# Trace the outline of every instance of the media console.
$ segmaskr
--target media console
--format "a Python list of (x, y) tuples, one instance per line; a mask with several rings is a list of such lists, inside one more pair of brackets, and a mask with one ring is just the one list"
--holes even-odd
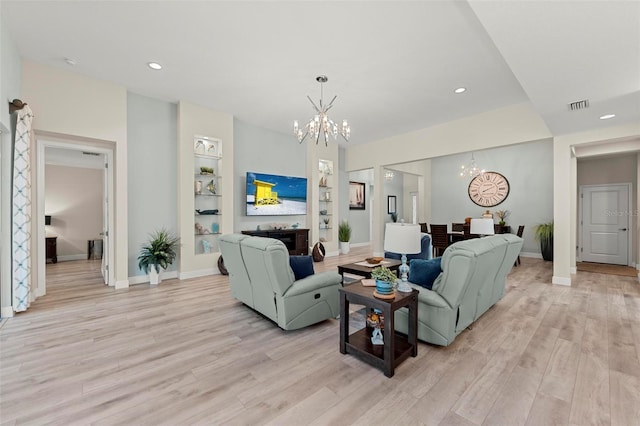
[(308, 241), (309, 229), (284, 229), (282, 230), (278, 230), (242, 231), (242, 233), (247, 235), (272, 238), (277, 239), (283, 242), (289, 251), (290, 255), (309, 255), (309, 243)]

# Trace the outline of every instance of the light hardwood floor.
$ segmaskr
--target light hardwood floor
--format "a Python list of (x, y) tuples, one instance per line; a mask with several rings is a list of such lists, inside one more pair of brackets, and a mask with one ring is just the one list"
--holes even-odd
[[(166, 280), (153, 289), (147, 283), (116, 291), (101, 285), (98, 262), (85, 261), (63, 262), (48, 266), (48, 294), (35, 302), (30, 310), (0, 324), (0, 424), (146, 424), (345, 425), (349, 424), (448, 425), (640, 425), (640, 287), (634, 278), (579, 272), (572, 287), (550, 286), (551, 263), (524, 258), (521, 265), (509, 274), (505, 297), (447, 348), (420, 343), (418, 356), (400, 364), (393, 379), (351, 356), (339, 354), (339, 322), (333, 319), (299, 331), (285, 332), (230, 297), (227, 277), (217, 276), (180, 281)], [(369, 256), (369, 248), (356, 248), (347, 256), (328, 258), (315, 270), (335, 269), (336, 265)]]

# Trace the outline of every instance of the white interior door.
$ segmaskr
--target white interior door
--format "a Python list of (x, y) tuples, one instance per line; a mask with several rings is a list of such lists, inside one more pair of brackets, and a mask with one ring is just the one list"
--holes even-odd
[(582, 261), (627, 265), (628, 261), (629, 239), (630, 232), (629, 219), (629, 185), (619, 185), (585, 186), (581, 187), (582, 236), (581, 257)]
[(110, 238), (109, 227), (109, 169), (108, 156), (104, 155), (105, 166), (103, 176), (103, 226), (102, 228), (103, 250), (101, 267), (101, 271), (105, 284), (109, 285), (109, 245), (110, 247), (109, 240)]

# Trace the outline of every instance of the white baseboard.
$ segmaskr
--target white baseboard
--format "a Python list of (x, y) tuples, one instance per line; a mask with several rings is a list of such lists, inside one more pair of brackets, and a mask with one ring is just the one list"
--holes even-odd
[(216, 267), (210, 268), (185, 272), (181, 272), (177, 274), (177, 278), (181, 280), (186, 279), (195, 278), (205, 276), (215, 275), (219, 275), (220, 273), (219, 269)]
[(521, 257), (534, 258), (539, 259), (543, 259), (541, 253), (527, 252), (522, 252), (519, 254)]
[(552, 284), (560, 285), (565, 286), (571, 286), (571, 278), (561, 277), (557, 276), (553, 276), (552, 279)]
[(338, 249), (337, 251), (330, 251), (332, 252), (327, 251), (325, 254), (325, 257), (330, 257), (339, 256), (340, 253)]
[(126, 280), (122, 280), (116, 281), (114, 288), (117, 290), (120, 289), (124, 289), (129, 287), (129, 281), (128, 279)]
[(0, 316), (3, 318), (9, 318), (14, 316), (14, 311), (12, 307), (13, 306), (5, 306), (0, 308)]
[(75, 254), (73, 255), (65, 255), (57, 256), (57, 261), (64, 262), (62, 261), (82, 260), (87, 260), (87, 254)]
[(570, 274), (574, 275), (577, 274), (577, 267), (570, 267)]
[[(128, 281), (129, 285), (134, 285), (146, 283), (149, 283), (149, 275), (147, 274), (145, 275), (141, 275), (130, 277), (129, 276)], [(178, 278), (178, 271), (164, 271), (159, 274), (161, 280)]]
[(350, 246), (353, 247), (359, 247), (368, 246), (372, 243), (369, 242), (365, 242), (367, 243), (350, 243)]

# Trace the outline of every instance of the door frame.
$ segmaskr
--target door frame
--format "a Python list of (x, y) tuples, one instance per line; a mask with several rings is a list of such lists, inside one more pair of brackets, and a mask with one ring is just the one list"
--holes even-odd
[[(115, 186), (114, 159), (114, 149), (86, 144), (79, 142), (52, 140), (36, 134), (36, 148), (37, 152), (36, 167), (36, 216), (35, 220), (37, 240), (36, 258), (37, 262), (37, 277), (36, 298), (46, 294), (46, 276), (45, 223), (45, 148), (52, 147), (80, 151), (89, 151), (104, 154), (109, 165), (106, 169), (107, 199), (111, 201), (107, 205), (109, 218), (107, 232), (110, 239), (107, 252), (103, 252), (103, 256), (107, 256), (107, 264), (110, 265), (108, 272), (108, 285), (111, 287), (115, 286), (115, 268), (111, 267), (114, 263), (115, 254), (113, 241), (117, 238), (115, 234), (115, 203), (114, 190)], [(103, 210), (105, 195), (103, 193)]]
[[(579, 205), (578, 212), (578, 230), (577, 234), (578, 240), (578, 244), (576, 256), (576, 260), (582, 262), (583, 236), (584, 229), (583, 222), (583, 211), (584, 205), (583, 190), (587, 188), (625, 186), (627, 187), (628, 195), (629, 214), (631, 212), (633, 204), (632, 184), (628, 182), (624, 183), (613, 183), (601, 184), (579, 185), (578, 188)], [(624, 215), (627, 221), (628, 236), (627, 243), (627, 266), (635, 266), (635, 265), (632, 247), (632, 239), (633, 235), (631, 224), (631, 214)]]

